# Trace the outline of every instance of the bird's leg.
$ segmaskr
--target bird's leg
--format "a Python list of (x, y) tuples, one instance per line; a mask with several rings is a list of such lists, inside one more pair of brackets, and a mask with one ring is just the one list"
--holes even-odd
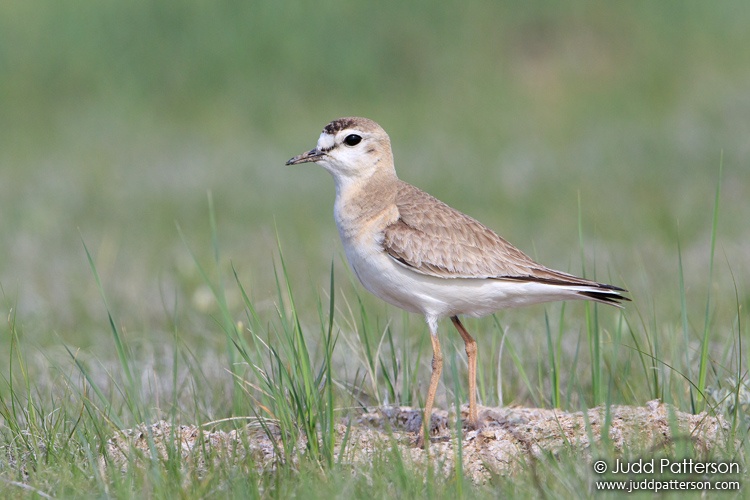
[(437, 325), (436, 321), (430, 322), (428, 319), (433, 350), (432, 367), (432, 371), (428, 393), (423, 415), (422, 423), (417, 438), (416, 447), (424, 447), (425, 443), (425, 432), (427, 432), (427, 440), (429, 440), (429, 432), (431, 424), (431, 417), (432, 409), (442, 369), (443, 362), (443, 358), (439, 341), (437, 334)]
[(476, 404), (476, 363), (477, 345), (475, 340), (466, 330), (457, 316), (452, 316), (451, 320), (465, 342), (465, 349), (468, 357), (469, 385), (469, 426), (473, 429), (479, 428), (478, 416), (478, 412)]

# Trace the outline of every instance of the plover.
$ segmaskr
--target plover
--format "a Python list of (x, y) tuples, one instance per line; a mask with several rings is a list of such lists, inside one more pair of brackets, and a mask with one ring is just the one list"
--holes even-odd
[(383, 300), (407, 311), (423, 315), (429, 328), (433, 351), (431, 379), (423, 413), (423, 423), (417, 436), (416, 446), (423, 446), (425, 429), (429, 422), (442, 368), (443, 358), (438, 337), (438, 320), (449, 317), (464, 341), (468, 359), (469, 393), (469, 427), (479, 427), (476, 399), (476, 343), (459, 319), (460, 315), (479, 317), (507, 308), (559, 300), (582, 299), (618, 306), (621, 301), (628, 300), (622, 288), (589, 280), (542, 266), (478, 221), (454, 209), (423, 191), (399, 179), (396, 174), (389, 136), (380, 125), (369, 119), (357, 117), (336, 119), (325, 126), (314, 149), (290, 159), (286, 165), (316, 162), (333, 176), (335, 187), (334, 216), (347, 258), (354, 272), (365, 288)]

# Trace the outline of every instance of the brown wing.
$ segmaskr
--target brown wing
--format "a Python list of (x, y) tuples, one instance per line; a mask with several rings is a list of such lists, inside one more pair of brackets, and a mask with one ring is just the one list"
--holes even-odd
[(600, 285), (594, 282), (546, 268), (536, 262), (478, 221), (460, 212), (413, 186), (400, 181), (396, 202), (400, 215), (399, 219), (385, 228), (383, 244), (385, 251), (394, 259), (418, 272), (442, 278), (527, 279), (555, 284)]

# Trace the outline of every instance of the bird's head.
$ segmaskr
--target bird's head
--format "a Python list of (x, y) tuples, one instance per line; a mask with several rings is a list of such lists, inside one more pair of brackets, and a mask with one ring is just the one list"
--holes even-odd
[(314, 149), (294, 157), (287, 161), (285, 165), (293, 165), (310, 162), (316, 162), (330, 172), (338, 184), (347, 181), (363, 181), (373, 176), (376, 172), (385, 170), (389, 173), (393, 171), (393, 161), (389, 136), (377, 123), (366, 118), (355, 117), (339, 118), (331, 122), (324, 128)]

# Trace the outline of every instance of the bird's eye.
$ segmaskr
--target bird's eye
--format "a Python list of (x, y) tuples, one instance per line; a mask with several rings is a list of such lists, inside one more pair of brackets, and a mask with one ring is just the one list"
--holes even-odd
[(345, 138), (343, 142), (348, 146), (354, 146), (360, 143), (362, 139), (362, 137), (358, 135), (354, 134), (350, 134)]

